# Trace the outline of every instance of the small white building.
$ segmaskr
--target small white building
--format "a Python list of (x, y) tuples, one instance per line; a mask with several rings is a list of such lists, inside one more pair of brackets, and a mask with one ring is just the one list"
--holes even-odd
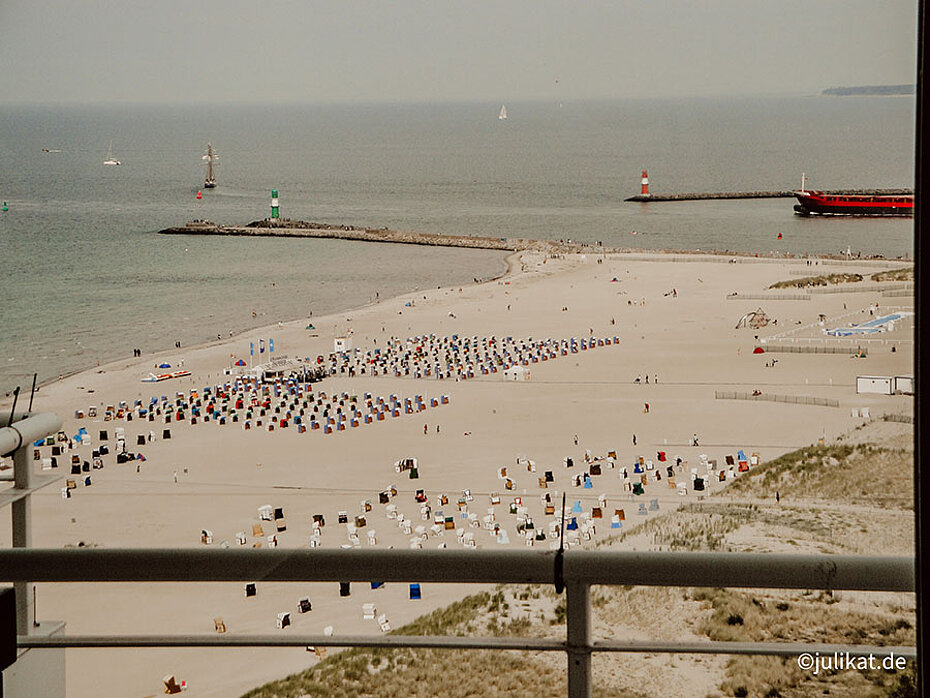
[(857, 390), (857, 394), (863, 394), (865, 393), (890, 395), (894, 393), (894, 387), (895, 379), (890, 376), (857, 376), (856, 382)]
[(336, 353), (349, 352), (352, 348), (352, 340), (351, 336), (339, 336), (334, 338), (334, 352)]
[(898, 393), (910, 395), (914, 395), (914, 381), (913, 376), (909, 375), (905, 376), (894, 376), (894, 383), (893, 387), (896, 394)]

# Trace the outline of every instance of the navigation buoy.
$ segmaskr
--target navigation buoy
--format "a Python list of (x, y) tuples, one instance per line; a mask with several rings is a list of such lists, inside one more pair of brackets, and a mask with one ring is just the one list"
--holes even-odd
[(648, 186), (649, 186), (647, 170), (644, 169), (642, 172), (641, 189), (641, 196), (649, 196)]
[(4, 201), (2, 205), (2, 211), (8, 211), (8, 205), (6, 201)]
[(202, 192), (200, 191), (199, 190), (196, 197), (199, 201), (199, 199), (202, 199)]
[(778, 233), (777, 238), (779, 240), (783, 239), (782, 238), (782, 234), (780, 233)]

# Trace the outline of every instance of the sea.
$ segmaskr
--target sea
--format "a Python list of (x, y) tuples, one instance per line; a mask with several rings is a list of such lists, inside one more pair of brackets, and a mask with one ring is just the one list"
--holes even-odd
[[(641, 170), (648, 169), (652, 193), (784, 190), (800, 188), (802, 172), (813, 189), (914, 187), (915, 98), (806, 96), (507, 103), (507, 120), (499, 119), (500, 103), (307, 105), (144, 105), (0, 106), (0, 250), (0, 394), (47, 380), (142, 351), (146, 353), (250, 332), (259, 327), (340, 311), (422, 288), (471, 283), (500, 275), (506, 268), (502, 252), (312, 239), (256, 239), (158, 235), (158, 230), (202, 218), (221, 224), (243, 224), (269, 216), (271, 189), (279, 191), (281, 217), (331, 224), (377, 227), (428, 233), (567, 239), (635, 249), (722, 250), (745, 253), (856, 254), (909, 259), (914, 251), (914, 219), (806, 218), (793, 215), (793, 199), (631, 203), (623, 200), (640, 192)], [(203, 154), (209, 141), (218, 155), (215, 190), (203, 190)], [(103, 166), (109, 143), (121, 166)]]

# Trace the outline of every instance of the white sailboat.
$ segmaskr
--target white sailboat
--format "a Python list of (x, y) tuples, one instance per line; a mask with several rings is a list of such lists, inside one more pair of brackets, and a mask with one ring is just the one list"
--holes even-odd
[(109, 144), (107, 155), (105, 161), (102, 163), (105, 165), (121, 165), (121, 162), (113, 157), (112, 152), (112, 139)]
[(204, 182), (204, 188), (216, 188), (216, 182), (213, 170), (213, 163), (216, 161), (217, 157), (212, 148), (212, 146), (208, 141), (206, 154), (201, 159), (207, 162), (207, 171)]
[(502, 104), (498, 119), (503, 120), (508, 119), (507, 114), (506, 106)]

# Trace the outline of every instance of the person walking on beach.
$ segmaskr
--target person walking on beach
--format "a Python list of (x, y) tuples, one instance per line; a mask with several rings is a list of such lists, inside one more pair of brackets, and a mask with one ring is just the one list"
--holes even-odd
[(424, 424), (423, 432), (425, 436), (426, 435), (428, 434), (428, 424)]
[(776, 500), (776, 504), (778, 504), (780, 501), (780, 494), (777, 490), (775, 496)]
[(637, 444), (637, 438), (635, 434), (635, 432), (632, 436), (632, 442), (633, 446), (636, 446)]
[(644, 413), (649, 413), (650, 409), (649, 403), (647, 402), (645, 403), (644, 404)]
[(696, 446), (695, 447), (699, 446), (698, 434), (694, 433), (692, 439), (692, 446)]
[(575, 434), (573, 439), (574, 443), (574, 445), (578, 446), (578, 438), (577, 434)]

